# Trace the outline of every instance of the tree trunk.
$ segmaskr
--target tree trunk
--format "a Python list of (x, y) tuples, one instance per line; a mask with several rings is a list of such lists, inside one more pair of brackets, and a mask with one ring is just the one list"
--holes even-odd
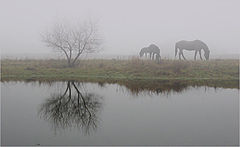
[(75, 67), (76, 63), (75, 65), (76, 62), (71, 62), (71, 60), (68, 64), (69, 67)]

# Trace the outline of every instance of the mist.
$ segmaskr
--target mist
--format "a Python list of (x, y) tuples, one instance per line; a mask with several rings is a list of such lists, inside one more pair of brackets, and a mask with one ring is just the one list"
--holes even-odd
[[(103, 50), (97, 55), (104, 56), (138, 56), (140, 49), (153, 43), (160, 47), (162, 56), (170, 58), (174, 56), (174, 46), (177, 41), (182, 40), (193, 40), (198, 39), (203, 41), (208, 45), (212, 55), (220, 57), (221, 55), (228, 56), (234, 55), (238, 56), (239, 52), (240, 24), (239, 16), (240, 12), (239, 8), (240, 4), (240, 0), (227, 0), (223, 1), (215, 0), (143, 0), (88, 0), (43, 0), (39, 1), (25, 0), (7, 0), (1, 1), (0, 10), (0, 16), (1, 20), (0, 27), (0, 45), (2, 57), (15, 56), (19, 56), (23, 55), (29, 57), (46, 55), (50, 58), (54, 56), (53, 51), (42, 42), (40, 34), (48, 27), (59, 21), (65, 21), (71, 23), (87, 20), (93, 20), (98, 23), (100, 32), (104, 39)], [(194, 55), (193, 51), (186, 54)]]

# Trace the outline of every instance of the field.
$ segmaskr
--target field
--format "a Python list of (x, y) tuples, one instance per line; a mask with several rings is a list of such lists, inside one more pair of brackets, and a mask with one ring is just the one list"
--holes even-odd
[(159, 63), (149, 60), (141, 60), (137, 58), (134, 58), (129, 60), (119, 60), (111, 59), (113, 60), (101, 59), (79, 60), (76, 66), (72, 68), (67, 67), (66, 60), (8, 60), (10, 59), (1, 60), (1, 80), (65, 80), (94, 79), (103, 80), (126, 79), (136, 80), (137, 79), (145, 80), (150, 79), (155, 80), (160, 79), (164, 80), (165, 79), (198, 80), (205, 79), (214, 80), (212, 79), (231, 80), (239, 80), (239, 60), (222, 60), (196, 61), (163, 60)]

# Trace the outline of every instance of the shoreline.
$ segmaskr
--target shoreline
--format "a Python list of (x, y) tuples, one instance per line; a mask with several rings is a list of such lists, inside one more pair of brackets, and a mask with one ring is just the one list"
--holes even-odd
[(227, 59), (223, 60), (221, 59), (205, 61), (190, 61), (168, 60), (161, 60), (160, 64), (150, 60), (143, 60), (136, 58), (128, 60), (103, 59), (79, 60), (77, 65), (73, 68), (67, 67), (66, 60), (13, 60), (9, 59), (1, 60), (1, 81), (7, 80), (50, 80), (48, 81), (74, 80), (106, 81), (123, 80), (121, 81), (130, 80), (145, 80), (149, 81), (160, 80), (187, 80), (191, 81), (212, 80), (230, 80), (239, 81), (239, 60), (233, 59)]

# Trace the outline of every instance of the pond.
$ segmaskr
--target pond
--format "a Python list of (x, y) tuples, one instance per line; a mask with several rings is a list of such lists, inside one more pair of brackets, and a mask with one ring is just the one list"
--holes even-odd
[(238, 145), (239, 143), (239, 87), (230, 86), (230, 87), (207, 84), (196, 85), (183, 83), (179, 82), (171, 84), (168, 82), (161, 82), (151, 86), (146, 84), (140, 85), (136, 82), (128, 83), (97, 83), (72, 81), (52, 82), (26, 81), (9, 81), (7, 82), (1, 82), (1, 137), (2, 145)]

